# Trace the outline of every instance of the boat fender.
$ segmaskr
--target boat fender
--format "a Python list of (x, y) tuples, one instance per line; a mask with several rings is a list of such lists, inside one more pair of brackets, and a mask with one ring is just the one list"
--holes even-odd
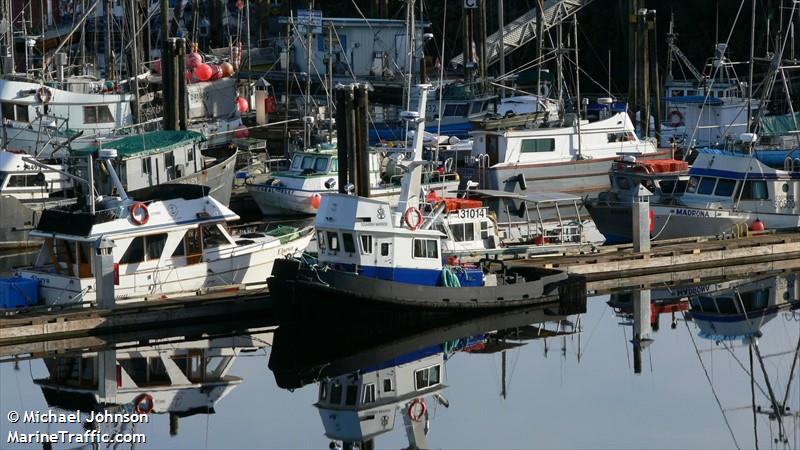
[(650, 208), (648, 212), (649, 224), (649, 232), (652, 234), (654, 232), (655, 228), (654, 211)]
[(153, 411), (154, 405), (153, 397), (149, 394), (144, 393), (137, 396), (134, 400), (134, 407), (137, 414), (149, 414)]
[(40, 103), (45, 104), (49, 103), (52, 99), (53, 95), (51, 90), (45, 86), (41, 86), (36, 92), (36, 98)]
[(409, 418), (415, 422), (420, 422), (425, 415), (427, 408), (425, 401), (421, 398), (415, 398), (410, 404), (407, 409)]
[(760, 219), (756, 219), (750, 226), (750, 231), (764, 231), (765, 229), (765, 224)]
[(683, 125), (684, 125), (684, 117), (683, 115), (680, 111), (676, 110), (671, 111), (669, 117), (670, 122), (669, 122), (671, 126), (676, 127)]
[[(135, 202), (130, 208), (130, 216), (132, 221), (137, 225), (143, 225), (147, 223), (149, 219), (150, 215), (147, 206), (142, 202)], [(141, 217), (138, 215), (141, 214)]]
[[(410, 207), (405, 211), (404, 216), (404, 220), (409, 229), (413, 231), (418, 230), (422, 226), (423, 222), (423, 218), (422, 214), (418, 208), (414, 207)], [(412, 222), (411, 216), (416, 216), (416, 220)]]

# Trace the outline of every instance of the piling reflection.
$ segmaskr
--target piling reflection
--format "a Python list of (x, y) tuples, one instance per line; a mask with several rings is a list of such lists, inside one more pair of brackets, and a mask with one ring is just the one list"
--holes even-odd
[(332, 446), (341, 445), (345, 448), (373, 448), (377, 437), (402, 426), (411, 448), (428, 448), (427, 434), (431, 426), (430, 406), (438, 404), (446, 408), (454, 406), (445, 396), (448, 361), (462, 353), (485, 353), (500, 352), (529, 340), (572, 334), (579, 330), (574, 316), (586, 311), (586, 297), (576, 298), (564, 299), (552, 304), (481, 315), (473, 314), (412, 313), (395, 310), (365, 308), (339, 313), (333, 321), (327, 313), (309, 314), (313, 306), (301, 307), (302, 317), (290, 317), (277, 329), (269, 363), (278, 385), (286, 389), (293, 389), (314, 383), (318, 384), (319, 394), (316, 406), (327, 438), (333, 440)]

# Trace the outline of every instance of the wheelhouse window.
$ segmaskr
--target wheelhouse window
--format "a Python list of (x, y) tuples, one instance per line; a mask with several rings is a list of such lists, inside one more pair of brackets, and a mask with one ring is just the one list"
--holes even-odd
[(631, 185), (629, 179), (624, 177), (616, 177), (616, 183), (619, 188), (623, 190), (630, 190)]
[(329, 158), (316, 158), (313, 168), (316, 172), (325, 173), (327, 173), (327, 169), (329, 164)]
[(695, 193), (697, 190), (698, 185), (700, 181), (700, 177), (692, 176), (689, 180), (686, 190), (687, 193)]
[(357, 399), (358, 387), (355, 385), (348, 385), (347, 388), (345, 398), (345, 405), (355, 405)]
[(415, 371), (415, 389), (418, 390), (435, 386), (441, 383), (440, 377), (441, 365), (435, 365), (427, 368)]
[(298, 170), (301, 168), (303, 157), (300, 155), (295, 155), (292, 160), (291, 167), (291, 169), (295, 169)]
[(325, 247), (325, 238), (324, 240), (325, 235), (322, 231), (318, 231), (317, 234), (317, 245), (320, 251), (324, 253)]
[(372, 239), (372, 235), (363, 234), (360, 235), (361, 253), (364, 254), (372, 254), (372, 245), (373, 247)]
[[(43, 174), (27, 175), (15, 174), (17, 175), (11, 174), (13, 175), (9, 175), (9, 179), (8, 183), (6, 187), (28, 187), (47, 186)], [(0, 185), (2, 185), (2, 177), (0, 177)]]
[(762, 180), (749, 180), (744, 182), (740, 200), (769, 200), (769, 193), (767, 187), (766, 181)]
[(703, 177), (700, 182), (697, 191), (698, 194), (705, 195), (709, 195), (714, 192), (714, 188), (716, 184), (717, 179), (712, 177)]
[(314, 160), (316, 159), (312, 156), (303, 156), (301, 164), (301, 169), (303, 170), (312, 169), (314, 165)]
[(192, 148), (188, 149), (187, 148), (187, 152), (186, 159), (189, 163), (190, 162), (194, 160), (194, 149)]
[(16, 116), (15, 115), (15, 105), (11, 103), (6, 102), (2, 102), (0, 105), (0, 110), (4, 119), (9, 120), (15, 120)]
[(171, 151), (164, 153), (164, 159), (165, 167), (173, 167), (175, 164), (175, 160), (174, 153)]
[(212, 225), (207, 225), (202, 227), (202, 234), (203, 248), (207, 249), (219, 247), (220, 245), (229, 243), (217, 224)]
[(133, 239), (121, 258), (120, 260), (120, 264), (125, 264), (138, 263), (143, 261), (145, 256), (144, 237), (139, 236)]
[(389, 254), (389, 248), (390, 244), (388, 243), (381, 243), (381, 256), (388, 256)]
[(736, 185), (736, 181), (731, 179), (722, 179), (722, 178), (718, 180), (716, 188), (714, 192), (715, 196), (729, 197), (733, 195)]
[(84, 123), (88, 124), (107, 123), (114, 123), (114, 119), (107, 104), (97, 106), (83, 106), (84, 119)]
[(339, 242), (338, 235), (336, 232), (328, 231), (327, 234), (327, 240), (329, 247), (330, 250), (336, 252), (334, 251), (339, 251)]
[(486, 221), (481, 221), (480, 223), (481, 239), (488, 239), (488, 222)]
[(469, 104), (464, 103), (462, 104), (449, 104), (445, 106), (444, 113), (444, 117), (467, 117), (469, 109)]
[(342, 241), (345, 252), (350, 253), (355, 253), (355, 245), (352, 233), (342, 233)]
[(369, 404), (375, 402), (375, 391), (376, 391), (374, 382), (363, 386), (362, 404)]
[(161, 234), (146, 236), (145, 239), (146, 256), (148, 260), (156, 260), (160, 259), (164, 249), (167, 239), (167, 233), (161, 233)]
[(152, 171), (152, 165), (151, 158), (149, 157), (144, 157), (146, 158), (142, 158), (141, 163), (142, 161), (142, 173), (145, 174), (150, 174)]
[(474, 240), (475, 236), (475, 231), (473, 223), (462, 223), (458, 224), (451, 224), (450, 227), (453, 235), (453, 239), (457, 242), (466, 241), (470, 241)]
[(29, 122), (28, 106), (26, 105), (16, 105), (16, 120), (20, 122)]
[(343, 392), (342, 385), (335, 382), (331, 385), (330, 394), (330, 400), (331, 404), (340, 404), (342, 399), (342, 394)]
[(415, 258), (438, 259), (438, 241), (431, 239), (413, 239), (413, 255)]
[(555, 151), (555, 138), (547, 138), (545, 139), (522, 139), (521, 152), (525, 153), (552, 152)]

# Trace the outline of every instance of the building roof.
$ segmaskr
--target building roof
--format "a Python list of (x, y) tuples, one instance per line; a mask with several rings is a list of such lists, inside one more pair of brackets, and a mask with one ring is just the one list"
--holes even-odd
[[(116, 149), (119, 157), (124, 157), (126, 158), (151, 154), (157, 154), (172, 150), (176, 148), (193, 144), (204, 140), (203, 134), (192, 131), (171, 131), (163, 130), (128, 136), (120, 139), (102, 143), (100, 148), (107, 149)], [(72, 151), (78, 155), (86, 155), (95, 151), (97, 147), (88, 147)]]

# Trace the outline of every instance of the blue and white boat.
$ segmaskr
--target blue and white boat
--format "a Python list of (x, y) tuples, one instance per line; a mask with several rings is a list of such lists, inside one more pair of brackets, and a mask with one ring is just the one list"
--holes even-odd
[(800, 166), (790, 158), (779, 168), (767, 164), (764, 152), (749, 154), (702, 148), (689, 171), (689, 178), (684, 194), (670, 197), (664, 202), (650, 204), (653, 220), (652, 238), (665, 239), (700, 236), (712, 236), (729, 234), (740, 235), (750, 230), (774, 229), (779, 230), (797, 229), (800, 225), (800, 208), (796, 202), (800, 192)]
[(502, 268), (494, 272), (486, 265), (445, 264), (442, 252), (443, 242), (449, 238), (435, 227), (437, 215), (424, 216), (420, 209), (423, 202), (421, 176), (425, 162), (422, 158), (422, 147), (427, 89), (420, 89), (419, 111), (403, 114), (417, 126), (413, 150), (408, 160), (397, 207), (393, 208), (387, 201), (339, 193), (323, 194), (315, 222), (319, 258), (317, 264), (309, 265), (295, 259), (277, 261), (268, 283), (276, 295), (322, 295), (328, 298), (337, 296), (349, 300), (357, 299), (428, 308), (494, 308), (537, 303), (554, 297), (569, 277), (562, 271), (528, 268)]

